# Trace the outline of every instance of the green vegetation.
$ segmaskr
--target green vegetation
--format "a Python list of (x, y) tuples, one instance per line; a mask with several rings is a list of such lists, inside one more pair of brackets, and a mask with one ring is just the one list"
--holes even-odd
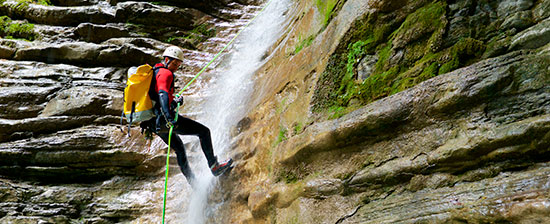
[(35, 4), (44, 5), (49, 6), (47, 5), (52, 5), (50, 1), (51, 0), (17, 0), (17, 3), (15, 7), (13, 7), (19, 11), (22, 11), (28, 8), (29, 4)]
[(333, 17), (333, 13), (335, 12), (335, 9), (339, 1), (340, 0), (316, 0), (316, 5), (318, 9), (319, 13), (323, 15), (323, 19), (322, 23), (325, 28)]
[(209, 29), (207, 24), (203, 23), (194, 28), (191, 32), (192, 33), (200, 34), (210, 38), (215, 36), (216, 30), (215, 28), (211, 28)]
[[(355, 22), (349, 40), (340, 44), (335, 54), (331, 56), (325, 70), (321, 75), (313, 99), (313, 111), (325, 113), (329, 120), (338, 118), (351, 111), (358, 106), (363, 105), (407, 89), (435, 76), (446, 73), (475, 62), (480, 59), (485, 49), (485, 43), (470, 37), (465, 37), (454, 43), (443, 43), (443, 37), (448, 23), (445, 18), (447, 5), (445, 1), (433, 1), (418, 8), (401, 20), (397, 18), (379, 13), (373, 13)], [(378, 59), (374, 65), (372, 72), (363, 80), (358, 80), (357, 65), (367, 55), (376, 55)], [(443, 46), (451, 46), (443, 49)]]
[(216, 29), (214, 28), (208, 28), (208, 24), (204, 23), (197, 26), (190, 31), (189, 32), (186, 36), (172, 37), (168, 38), (165, 42), (170, 43), (176, 39), (180, 39), (191, 40), (196, 42), (200, 42), (212, 37), (214, 37), (216, 33)]
[(277, 137), (276, 141), (274, 143), (274, 147), (275, 147), (280, 143), (287, 140), (287, 139), (286, 135), (288, 131), (285, 127), (281, 126), (279, 131), (279, 135)]
[(288, 184), (295, 183), (299, 180), (298, 176), (293, 172), (289, 172), (291, 171), (287, 172), (280, 172), (276, 181), (276, 182), (283, 181)]
[(331, 108), (330, 106), (328, 113), (329, 111), (329, 119), (335, 119), (339, 118), (343, 116), (347, 113), (346, 110), (346, 108), (341, 106), (332, 106)]
[(154, 1), (149, 3), (152, 3), (150, 4), (159, 5), (171, 5), (173, 4), (165, 1)]
[(299, 122), (295, 124), (294, 129), (294, 135), (300, 134), (303, 130), (303, 124), (300, 122)]
[(284, 110), (286, 106), (287, 100), (289, 100), (285, 97), (286, 98), (283, 98), (281, 102), (277, 105), (276, 112), (276, 114), (281, 114)]
[(0, 19), (0, 37), (6, 38), (10, 39), (19, 38), (25, 39), (31, 41), (35, 39), (36, 35), (33, 30), (34, 28), (34, 24), (24, 22), (20, 23), (12, 21), (9, 17), (5, 16), (1, 16)]
[(299, 39), (298, 44), (295, 49), (294, 54), (298, 54), (304, 47), (306, 47), (310, 46), (315, 38), (316, 37), (312, 35), (307, 38), (303, 40), (302, 40), (300, 35)]

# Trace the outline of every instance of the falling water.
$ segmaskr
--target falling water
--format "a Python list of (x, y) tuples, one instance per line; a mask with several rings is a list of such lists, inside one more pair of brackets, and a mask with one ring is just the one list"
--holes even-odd
[[(207, 91), (206, 98), (199, 109), (202, 113), (198, 115), (197, 120), (210, 128), (215, 152), (220, 162), (229, 157), (228, 149), (231, 141), (230, 131), (245, 114), (247, 102), (253, 89), (253, 75), (259, 67), (263, 65), (266, 59), (264, 55), (282, 33), (285, 21), (285, 12), (290, 4), (290, 0), (272, 0), (265, 10), (243, 31), (230, 48), (229, 55), (225, 56), (219, 67), (215, 69), (214, 76), (207, 89), (201, 91)], [(209, 203), (208, 198), (211, 190), (217, 183), (217, 178), (213, 177), (206, 165), (206, 159), (202, 155), (200, 161), (191, 161), (193, 170), (197, 177), (197, 186), (187, 195), (181, 195), (174, 200), (181, 200), (176, 204), (181, 205), (181, 212), (187, 216), (184, 220), (176, 219), (185, 223), (194, 223), (201, 224), (206, 222), (223, 202)]]

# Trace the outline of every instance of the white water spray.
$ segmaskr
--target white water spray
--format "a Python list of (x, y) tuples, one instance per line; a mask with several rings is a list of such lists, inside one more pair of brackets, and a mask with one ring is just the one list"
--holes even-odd
[[(264, 53), (272, 46), (283, 31), (285, 19), (285, 12), (290, 4), (289, 0), (272, 0), (266, 8), (241, 34), (231, 48), (231, 54), (224, 59), (224, 66), (215, 69), (215, 76), (209, 85), (207, 98), (201, 107), (202, 114), (197, 117), (198, 121), (210, 128), (215, 154), (221, 162), (229, 157), (227, 150), (231, 143), (230, 130), (246, 113), (248, 100), (253, 89), (253, 75), (265, 62)], [(217, 178), (213, 177), (206, 165), (206, 161), (203, 156), (201, 161), (196, 161), (192, 166), (197, 178), (197, 185), (190, 195), (190, 199), (187, 209), (187, 217), (183, 223), (190, 223), (201, 224), (206, 223), (208, 217), (212, 217), (217, 208), (223, 201), (216, 205), (208, 204), (208, 197), (213, 186), (217, 185)]]

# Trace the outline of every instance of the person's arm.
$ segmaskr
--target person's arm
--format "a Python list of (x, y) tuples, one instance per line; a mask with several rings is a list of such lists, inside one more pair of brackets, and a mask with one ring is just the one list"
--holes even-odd
[(160, 107), (162, 115), (164, 116), (167, 122), (173, 123), (173, 117), (170, 108), (170, 99), (169, 90), (171, 86), (173, 78), (173, 76), (169, 71), (162, 69), (159, 72), (157, 79), (157, 84), (159, 99)]

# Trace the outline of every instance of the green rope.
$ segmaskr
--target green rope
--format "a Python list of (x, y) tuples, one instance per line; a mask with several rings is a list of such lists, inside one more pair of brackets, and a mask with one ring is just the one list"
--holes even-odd
[[(230, 41), (223, 49), (219, 51), (211, 61), (198, 72), (192, 80), (187, 83), (184, 87), (176, 96), (178, 99), (183, 92), (183, 91), (189, 87), (192, 82), (193, 82), (225, 51), (229, 45), (231, 45), (236, 38), (240, 35), (243, 30), (251, 24), (251, 22), (255, 20), (266, 8), (271, 2), (271, 0), (269, 0), (267, 4), (261, 9), (259, 13), (250, 20)], [(164, 192), (163, 206), (162, 217), (162, 224), (166, 223), (165, 222), (166, 205), (167, 195), (167, 188), (169, 168), (169, 161), (170, 151), (171, 139), (173, 130), (173, 126), (170, 126), (168, 145), (167, 155), (166, 162), (165, 181)], [(176, 116), (174, 121), (177, 122), (179, 111), (179, 102), (176, 111)]]
[[(171, 139), (173, 131), (174, 126), (172, 125), (170, 125), (169, 136), (168, 146), (166, 162), (165, 180), (164, 193), (163, 206), (162, 219), (162, 223), (164, 224), (165, 222), (165, 215), (167, 196), (167, 188), (169, 169), (169, 159), (170, 153)], [(177, 123), (179, 111), (180, 104), (178, 102), (175, 115), (176, 116), (174, 120)]]
[(166, 208), (167, 192), (168, 177), (169, 171), (169, 165), (170, 147), (171, 139), (173, 128), (173, 126), (171, 126), (170, 129), (169, 134), (168, 149), (166, 161), (165, 181), (164, 192), (163, 208), (162, 215), (162, 223), (164, 224), (165, 222), (165, 212)]

